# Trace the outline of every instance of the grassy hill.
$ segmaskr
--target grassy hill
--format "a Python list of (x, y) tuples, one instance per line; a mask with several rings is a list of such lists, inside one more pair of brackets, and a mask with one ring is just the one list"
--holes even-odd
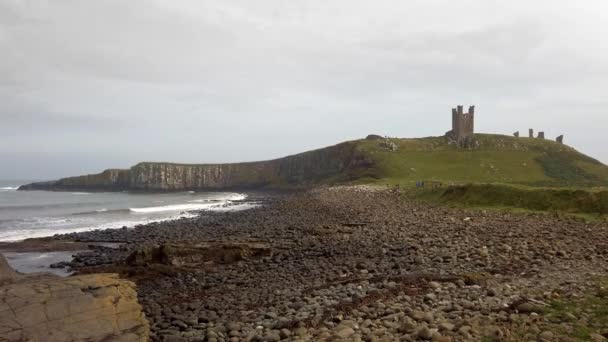
[(420, 180), (432, 180), (455, 184), (470, 183), (500, 183), (536, 186), (561, 186), (592, 187), (608, 185), (608, 166), (569, 147), (552, 141), (529, 138), (519, 138), (501, 135), (475, 134), (475, 147), (468, 149), (460, 149), (453, 145), (449, 145), (444, 137), (435, 137), (412, 139), (390, 139), (398, 148), (395, 152), (383, 147), (380, 140), (356, 140), (356, 149), (372, 161), (371, 165), (356, 182), (376, 182), (407, 185)]
[(180, 164), (160, 162), (143, 162), (124, 170), (110, 169), (98, 174), (68, 177), (53, 181), (34, 183), (22, 186), (21, 190), (43, 190), (152, 191), (215, 190), (238, 189), (289, 189), (322, 185), (364, 183), (398, 184), (412, 188), (417, 181), (439, 181), (447, 184), (490, 183), (561, 187), (599, 187), (608, 185), (608, 167), (597, 161), (567, 146), (552, 141), (496, 135), (476, 134), (468, 149), (460, 148), (449, 143), (447, 137), (435, 137), (412, 139), (383, 139), (379, 137), (350, 141), (323, 148), (273, 160), (243, 163), (221, 164)]

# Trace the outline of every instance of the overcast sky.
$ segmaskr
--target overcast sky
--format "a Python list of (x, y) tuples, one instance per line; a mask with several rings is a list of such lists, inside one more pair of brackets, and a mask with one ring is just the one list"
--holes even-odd
[(202, 0), (182, 1), (94, 0), (0, 0), (0, 179), (43, 179), (97, 172), (109, 167), (127, 167), (140, 161), (207, 162), (233, 162), (274, 158), (361, 137), (371, 133), (402, 137), (442, 136), (451, 126), (451, 106), (476, 104), (476, 131), (509, 134), (519, 129), (525, 135), (529, 127), (545, 131), (548, 139), (564, 133), (566, 143), (606, 163), (608, 159), (608, 5), (607, 1), (535, 0), (416, 0), (375, 1), (337, 0)]

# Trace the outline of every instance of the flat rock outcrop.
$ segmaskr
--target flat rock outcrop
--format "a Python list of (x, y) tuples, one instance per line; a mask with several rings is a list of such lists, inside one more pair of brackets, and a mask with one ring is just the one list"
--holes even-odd
[(63, 278), (45, 274), (27, 275), (18, 274), (11, 269), (2, 255), (0, 255), (0, 341), (148, 341), (149, 327), (138, 301), (134, 283), (121, 279), (115, 274), (94, 274)]
[(160, 264), (176, 266), (187, 266), (211, 262), (219, 264), (226, 264), (246, 259), (260, 257), (269, 257), (272, 253), (268, 244), (252, 242), (245, 242), (239, 243), (235, 242), (233, 243), (206, 243), (186, 245), (168, 244), (164, 244), (159, 246), (145, 247), (135, 250), (126, 260), (127, 264), (134, 266), (141, 266), (149, 264)]

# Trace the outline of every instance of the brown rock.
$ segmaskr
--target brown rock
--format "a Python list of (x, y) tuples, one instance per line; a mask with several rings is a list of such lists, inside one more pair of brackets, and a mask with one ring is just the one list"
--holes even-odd
[(10, 266), (7, 261), (1, 253), (0, 255), (0, 285), (2, 285), (16, 281), (20, 277)]
[[(98, 341), (116, 340), (125, 341), (148, 341), (149, 327), (141, 308), (132, 282), (120, 279), (114, 274), (92, 274), (66, 278), (48, 276), (44, 277), (19, 275), (10, 283), (0, 287), (0, 335), (3, 341), (73, 341), (77, 340)], [(10, 275), (7, 271), (4, 258), (0, 256), (0, 266), (3, 276)]]

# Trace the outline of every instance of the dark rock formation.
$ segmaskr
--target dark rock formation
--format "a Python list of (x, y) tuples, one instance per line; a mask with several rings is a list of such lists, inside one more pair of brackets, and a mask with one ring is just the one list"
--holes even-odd
[(529, 131), (529, 138), (534, 138), (534, 129), (530, 128)]
[(513, 133), (514, 138), (515, 137), (519, 137), (520, 135), (520, 133), (521, 132), (517, 131)]
[(537, 138), (540, 139), (545, 139), (545, 135), (544, 132), (538, 132), (538, 134)]
[(563, 144), (564, 135), (561, 135), (556, 138), (556, 142), (561, 143), (559, 144)]
[(227, 164), (183, 164), (144, 162), (136, 165), (127, 170), (107, 170), (99, 174), (65, 178), (54, 181), (35, 183), (22, 186), (19, 190), (86, 190), (121, 191), (125, 190), (138, 191), (166, 191), (240, 189), (287, 187), (304, 186), (321, 182), (326, 178), (338, 176), (348, 178), (350, 174), (360, 168), (369, 167), (370, 161), (357, 153), (354, 142), (347, 142), (326, 148), (268, 161)]
[(211, 262), (221, 264), (225, 264), (251, 258), (272, 256), (271, 249), (267, 244), (256, 242), (244, 242), (240, 243), (205, 243), (193, 245), (176, 245), (166, 244), (158, 246), (140, 248), (132, 253), (126, 260), (127, 264), (133, 266), (141, 266), (151, 264), (159, 264), (175, 266), (188, 266)]

